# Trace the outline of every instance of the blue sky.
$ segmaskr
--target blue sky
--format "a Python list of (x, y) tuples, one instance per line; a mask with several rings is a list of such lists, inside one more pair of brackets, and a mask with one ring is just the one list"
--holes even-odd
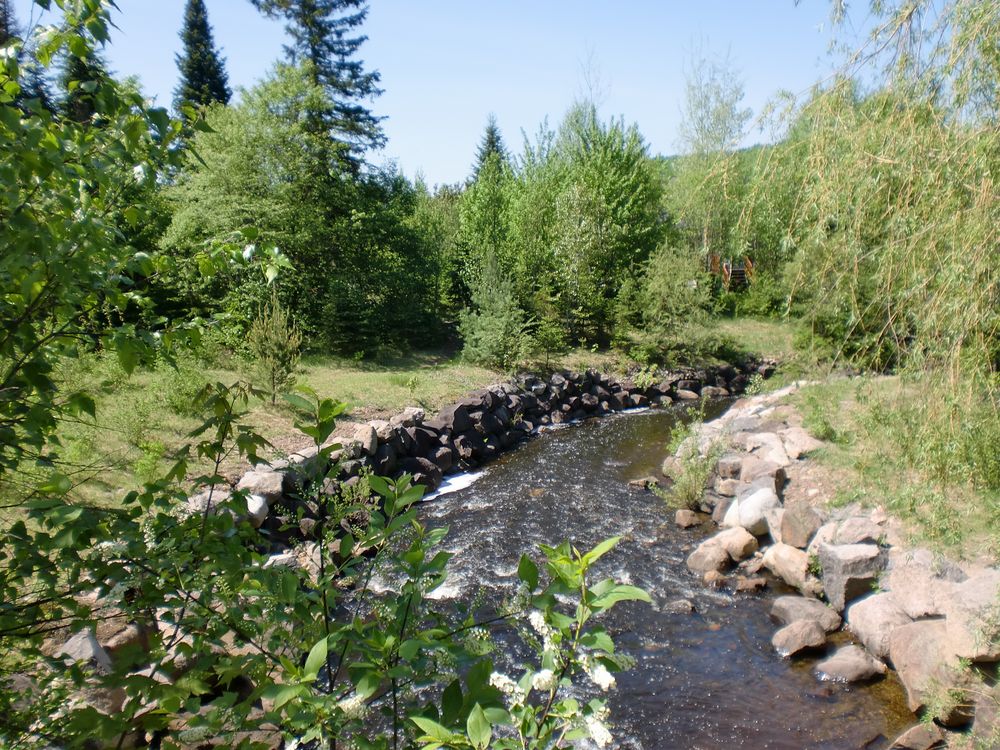
[[(756, 114), (780, 88), (798, 93), (832, 72), (837, 59), (830, 56), (829, 0), (635, 0), (628, 1), (552, 0), (489, 2), (482, 0), (372, 0), (364, 31), (369, 37), (360, 54), (368, 66), (380, 70), (385, 93), (372, 104), (375, 113), (386, 116), (387, 149), (372, 160), (394, 160), (409, 177), (421, 171), (428, 183), (457, 182), (466, 178), (488, 114), (494, 111), (508, 146), (520, 150), (522, 129), (532, 135), (546, 116), (554, 126), (574, 99), (587, 91), (585, 70), (590, 70), (603, 114), (637, 122), (653, 153), (675, 153), (683, 98), (684, 69), (697, 49), (730, 59), (745, 81), (745, 102)], [(118, 30), (107, 53), (112, 67), (119, 75), (137, 75), (147, 94), (168, 105), (177, 79), (175, 61), (184, 0), (117, 0), (121, 12), (114, 15)], [(252, 86), (282, 54), (283, 33), (280, 24), (262, 18), (246, 0), (206, 0), (217, 43), (223, 50), (232, 87)], [(32, 12), (31, 0), (15, 0), (20, 21), (26, 23)], [(755, 130), (747, 141), (767, 139)]]

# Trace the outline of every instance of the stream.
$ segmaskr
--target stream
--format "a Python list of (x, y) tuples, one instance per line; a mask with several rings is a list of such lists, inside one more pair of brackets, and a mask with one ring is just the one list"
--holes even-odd
[[(597, 419), (552, 431), (489, 464), (474, 483), (421, 506), (426, 525), (451, 527), (444, 546), (456, 554), (438, 598), (470, 598), (478, 593), (495, 602), (516, 586), (516, 565), (522, 552), (539, 559), (538, 543), (554, 544), (568, 538), (583, 550), (610, 536), (623, 536), (621, 544), (601, 561), (595, 573), (645, 588), (654, 604), (622, 603), (602, 620), (621, 650), (637, 658), (635, 667), (617, 675), (618, 686), (609, 699), (614, 747), (647, 750), (717, 750), (739, 748), (787, 750), (850, 750), (888, 747), (891, 739), (915, 721), (907, 710), (902, 688), (892, 675), (867, 687), (822, 683), (810, 672), (813, 660), (791, 661), (778, 657), (769, 642), (777, 626), (768, 617), (772, 598), (783, 591), (773, 587), (766, 595), (736, 595), (704, 587), (683, 564), (690, 547), (706, 535), (706, 529), (681, 530), (672, 523), (672, 513), (656, 495), (628, 488), (629, 479), (658, 473), (672, 427), (687, 416), (677, 407)], [(692, 602), (694, 613), (669, 613), (666, 606), (682, 598)], [(726, 406), (714, 405), (716, 415)]]

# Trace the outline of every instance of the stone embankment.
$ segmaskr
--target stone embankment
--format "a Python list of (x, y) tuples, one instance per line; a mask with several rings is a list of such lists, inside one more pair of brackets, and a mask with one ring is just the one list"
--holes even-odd
[[(387, 477), (410, 476), (429, 491), (437, 489), (447, 475), (471, 470), (538, 434), (542, 428), (632, 409), (709, 398), (724, 398), (743, 393), (752, 376), (769, 377), (775, 366), (769, 362), (670, 373), (654, 383), (638, 383), (591, 371), (583, 373), (557, 372), (546, 378), (528, 376), (486, 388), (428, 417), (422, 408), (410, 407), (388, 420), (376, 420), (355, 426), (349, 434), (335, 434), (326, 444), (338, 446), (329, 457), (339, 465), (339, 474), (323, 491), (332, 494), (341, 493), (360, 483), (366, 473)], [(237, 491), (246, 495), (247, 519), (264, 533), (276, 551), (287, 556), (293, 543), (310, 537), (309, 529), (317, 522), (315, 506), (303, 501), (303, 478), (311, 473), (307, 470), (319, 452), (315, 446), (249, 471), (232, 486), (218, 486), (212, 489), (211, 501), (214, 506)], [(189, 498), (189, 512), (201, 512), (210, 500), (207, 491)]]
[[(817, 679), (850, 682), (878, 680), (891, 666), (905, 687), (909, 708), (926, 719), (894, 742), (895, 750), (924, 750), (941, 747), (1000, 748), (1000, 686), (996, 682), (1000, 651), (1000, 569), (953, 562), (924, 549), (909, 549), (903, 542), (900, 523), (880, 510), (865, 511), (856, 506), (832, 510), (824, 507), (821, 490), (808, 486), (807, 455), (823, 446), (802, 427), (801, 417), (782, 401), (797, 385), (776, 392), (739, 401), (721, 418), (701, 425), (663, 466), (665, 476), (677, 478), (694, 456), (719, 458), (697, 510), (679, 509), (674, 520), (683, 527), (712, 522), (722, 529), (699, 544), (686, 559), (689, 569), (711, 585), (728, 585), (739, 591), (758, 590), (776, 579), (798, 593), (777, 598), (770, 614), (781, 627), (773, 634), (773, 647), (785, 657), (812, 660)], [(837, 647), (829, 644), (829, 634), (842, 629), (854, 643)]]

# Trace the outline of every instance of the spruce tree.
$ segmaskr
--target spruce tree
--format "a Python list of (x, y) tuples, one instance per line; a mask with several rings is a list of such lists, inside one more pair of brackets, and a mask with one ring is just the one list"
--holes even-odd
[(215, 102), (228, 103), (231, 95), (223, 60), (215, 46), (204, 0), (187, 0), (183, 25), (180, 35), (183, 45), (183, 51), (174, 57), (180, 73), (180, 81), (175, 93), (174, 104), (178, 110), (185, 104), (204, 106)]
[(13, 4), (13, 0), (0, 0), (0, 47), (5, 46), (13, 37), (17, 37), (19, 33), (18, 25), (14, 13)]
[(348, 147), (350, 160), (356, 163), (363, 151), (384, 146), (385, 136), (380, 125), (382, 118), (377, 116), (362, 102), (375, 98), (383, 92), (378, 87), (381, 75), (376, 71), (366, 71), (363, 61), (354, 57), (367, 38), (364, 34), (353, 35), (365, 20), (368, 10), (365, 0), (250, 0), (266, 16), (285, 19), (285, 29), (292, 42), (284, 48), (292, 63), (308, 63), (314, 83), (326, 89), (332, 103), (329, 111), (318, 114), (323, 127), (336, 139)]
[(99, 53), (91, 50), (83, 56), (68, 54), (64, 59), (58, 83), (62, 95), (59, 108), (63, 116), (78, 123), (88, 122), (97, 109), (96, 100), (100, 95), (101, 88), (110, 78), (105, 62)]
[(509, 157), (498, 126), (495, 114), (491, 113), (488, 118), (487, 124), (481, 142), (477, 149), (471, 181), (475, 181), (478, 177), (489, 156), (494, 153), (498, 155), (501, 163), (509, 163)]

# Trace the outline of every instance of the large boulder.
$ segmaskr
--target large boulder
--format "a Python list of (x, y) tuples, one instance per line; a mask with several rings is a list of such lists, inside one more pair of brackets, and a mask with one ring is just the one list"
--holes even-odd
[(776, 576), (806, 595), (815, 596), (819, 594), (821, 590), (820, 583), (809, 573), (809, 558), (807, 554), (799, 549), (783, 543), (776, 543), (767, 548), (764, 553), (763, 560), (763, 565)]
[(714, 539), (710, 538), (699, 545), (686, 559), (686, 565), (694, 573), (706, 573), (712, 571), (720, 571), (728, 565), (731, 559), (729, 553)]
[(911, 623), (912, 619), (901, 609), (892, 594), (887, 592), (870, 595), (854, 603), (846, 610), (845, 617), (848, 628), (865, 646), (872, 654), (881, 659), (889, 658), (889, 638), (895, 628)]
[(245, 473), (236, 486), (237, 491), (244, 491), (249, 494), (261, 496), (267, 503), (272, 504), (280, 500), (283, 494), (285, 478), (284, 474), (274, 471), (255, 470)]
[(773, 432), (765, 432), (763, 433), (752, 433), (747, 435), (744, 440), (745, 447), (749, 452), (765, 461), (784, 467), (791, 463), (781, 438)]
[(378, 446), (378, 437), (376, 429), (370, 424), (362, 424), (357, 427), (353, 436), (355, 441), (357, 441), (365, 455), (371, 456), (375, 456)]
[(957, 656), (977, 662), (991, 662), (1000, 661), (1000, 570), (989, 569), (971, 577), (962, 583), (953, 585), (944, 597), (943, 608), (946, 617), (948, 645)]
[(813, 669), (821, 679), (849, 683), (865, 681), (886, 673), (887, 669), (885, 665), (862, 648), (854, 645), (849, 645), (840, 648), (830, 657), (818, 663)]
[(885, 532), (867, 516), (851, 516), (841, 522), (837, 528), (834, 537), (834, 543), (840, 545), (861, 544), (865, 543), (878, 544)]
[(772, 509), (780, 507), (780, 501), (775, 493), (769, 489), (761, 488), (739, 497), (731, 504), (723, 520), (722, 526), (730, 528), (735, 527), (742, 527), (755, 536), (762, 536), (768, 533), (767, 512)]
[(461, 404), (453, 404), (442, 409), (438, 416), (439, 420), (444, 423), (445, 427), (454, 434), (463, 433), (472, 430), (474, 425), (470, 417), (467, 407)]
[(822, 524), (822, 518), (816, 510), (803, 502), (786, 508), (781, 520), (780, 538), (783, 543), (805, 550), (813, 536)]
[(724, 529), (710, 539), (715, 541), (725, 550), (732, 560), (739, 562), (753, 555), (758, 550), (758, 543), (756, 538), (746, 530), (740, 527)]
[(815, 599), (792, 595), (785, 595), (775, 599), (772, 605), (770, 613), (773, 618), (786, 625), (801, 620), (817, 620), (827, 633), (837, 631), (841, 625), (841, 618), (839, 614), (828, 606)]
[(979, 691), (975, 699), (975, 715), (974, 722), (971, 732), (972, 739), (983, 747), (1000, 747), (1000, 682), (991, 688)]
[[(931, 704), (936, 708), (936, 718), (946, 726), (958, 726), (968, 722), (971, 717), (971, 705), (962, 697), (963, 673), (959, 661), (949, 646), (946, 621), (940, 620), (922, 620), (895, 628), (890, 635), (890, 658), (906, 691), (908, 706), (911, 711), (917, 712)], [(958, 700), (950, 701), (946, 700), (949, 694)]]
[(677, 526), (681, 528), (689, 528), (700, 525), (702, 521), (701, 517), (692, 510), (684, 508), (676, 510), (675, 514), (674, 521)]
[(795, 460), (822, 447), (823, 443), (814, 438), (805, 431), (802, 427), (794, 426), (777, 432), (781, 439), (786, 454), (790, 459)]
[(895, 739), (888, 750), (943, 750), (946, 746), (946, 739), (944, 731), (938, 726), (932, 723), (921, 723), (909, 729)]
[(800, 619), (793, 622), (778, 630), (772, 638), (772, 644), (778, 653), (784, 657), (790, 657), (811, 649), (822, 648), (826, 643), (826, 632), (821, 624), (817, 620), (809, 619)]
[(881, 587), (892, 592), (900, 608), (912, 619), (943, 616), (945, 602), (954, 583), (960, 583), (967, 578), (959, 567), (941, 559), (926, 550), (912, 550), (891, 555), (888, 571), (880, 581)]
[(823, 587), (827, 598), (835, 609), (842, 611), (848, 603), (872, 591), (874, 585), (885, 566), (886, 557), (883, 551), (875, 544), (850, 544), (844, 545), (820, 544), (818, 557), (822, 572)]

